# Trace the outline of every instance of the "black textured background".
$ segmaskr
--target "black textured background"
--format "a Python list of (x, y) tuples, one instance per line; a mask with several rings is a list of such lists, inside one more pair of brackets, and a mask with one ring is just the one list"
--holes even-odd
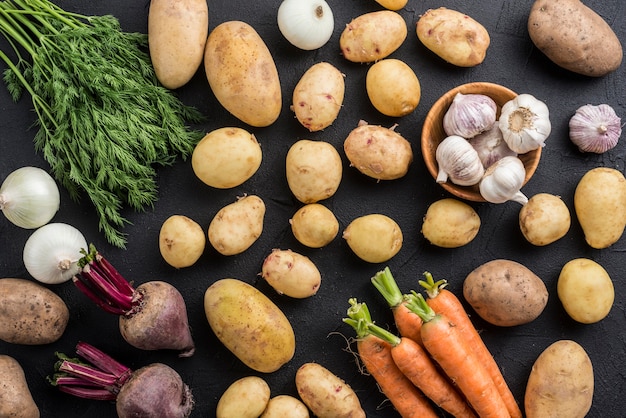
[[(77, 340), (89, 341), (134, 369), (158, 360), (175, 368), (191, 387), (196, 398), (195, 417), (212, 417), (220, 394), (237, 378), (254, 374), (221, 345), (208, 326), (203, 310), (203, 293), (209, 285), (220, 278), (234, 277), (252, 284), (271, 297), (288, 316), (296, 333), (297, 345), (294, 359), (274, 374), (263, 375), (274, 394), (295, 394), (294, 373), (303, 362), (317, 361), (351, 384), (370, 417), (397, 416), (370, 376), (361, 375), (347, 341), (354, 331), (342, 322), (351, 296), (367, 302), (377, 323), (392, 326), (391, 313), (368, 279), (377, 271), (389, 264), (403, 290), (415, 289), (425, 269), (450, 282), (449, 289), (459, 294), (464, 277), (479, 264), (500, 257), (522, 262), (544, 280), (551, 295), (544, 313), (531, 324), (507, 329), (491, 326), (473, 317), (520, 405), (532, 364), (541, 351), (558, 339), (574, 339), (586, 349), (593, 363), (596, 387), (590, 417), (622, 417), (626, 408), (624, 271), (625, 238), (604, 251), (588, 248), (573, 212), (573, 193), (578, 180), (588, 170), (602, 165), (624, 171), (625, 143), (602, 155), (583, 155), (568, 140), (567, 121), (580, 105), (609, 103), (622, 118), (626, 108), (626, 66), (603, 78), (588, 78), (564, 71), (545, 58), (532, 44), (525, 27), (532, 0), (476, 1), (412, 1), (400, 12), (409, 27), (407, 40), (391, 57), (402, 59), (412, 67), (421, 82), (422, 99), (414, 113), (399, 119), (384, 117), (373, 109), (365, 94), (366, 65), (347, 62), (340, 54), (339, 37), (346, 23), (360, 14), (381, 9), (374, 0), (327, 0), (335, 16), (335, 30), (330, 42), (317, 51), (299, 51), (282, 37), (275, 20), (280, 0), (242, 1), (209, 1), (210, 30), (227, 19), (250, 22), (266, 42), (277, 64), (283, 93), (283, 110), (277, 122), (264, 129), (249, 128), (222, 109), (211, 92), (202, 69), (189, 84), (177, 92), (185, 103), (193, 105), (208, 116), (208, 122), (198, 128), (208, 131), (225, 126), (239, 126), (254, 132), (263, 149), (263, 162), (257, 174), (243, 185), (229, 190), (215, 190), (196, 180), (189, 160), (159, 171), (160, 196), (155, 208), (145, 213), (124, 212), (133, 224), (124, 229), (129, 239), (126, 251), (109, 246), (97, 230), (97, 218), (87, 199), (76, 205), (62, 189), (62, 205), (53, 221), (71, 223), (102, 251), (128, 279), (138, 284), (153, 279), (167, 280), (179, 289), (186, 300), (197, 351), (192, 358), (179, 359), (171, 352), (143, 352), (128, 345), (119, 335), (116, 318), (99, 311), (69, 283), (51, 287), (65, 300), (72, 314), (65, 335), (52, 345), (30, 347), (0, 343), (0, 351), (16, 358), (26, 371), (27, 379), (43, 417), (115, 417), (115, 407), (109, 403), (72, 398), (47, 385), (44, 377), (52, 371), (55, 351), (73, 352)], [(573, 223), (566, 237), (546, 247), (534, 247), (525, 241), (518, 228), (519, 204), (472, 204), (483, 222), (476, 240), (459, 249), (439, 249), (429, 244), (420, 234), (421, 220), (429, 204), (448, 195), (434, 181), (424, 166), (419, 145), (422, 124), (427, 111), (439, 96), (456, 85), (476, 81), (500, 83), (519, 93), (531, 93), (549, 106), (553, 127), (536, 174), (523, 190), (528, 197), (543, 191), (561, 196), (572, 212)], [(391, 261), (380, 265), (364, 263), (353, 255), (340, 235), (329, 246), (316, 250), (304, 248), (294, 240), (287, 220), (301, 206), (291, 194), (284, 177), (285, 155), (291, 144), (302, 138), (325, 140), (335, 145), (344, 159), (344, 176), (337, 194), (323, 203), (336, 214), (342, 231), (353, 218), (370, 213), (384, 213), (397, 221), (404, 233), (404, 247)], [(267, 205), (265, 228), (259, 240), (244, 254), (222, 257), (209, 246), (197, 264), (182, 270), (171, 269), (159, 256), (158, 235), (161, 223), (172, 214), (185, 214), (206, 228), (216, 211), (244, 193), (260, 195)], [(475, 68), (458, 68), (445, 63), (420, 44), (413, 28), (421, 12), (441, 6), (463, 11), (484, 24), (492, 40), (485, 61)], [(397, 131), (413, 143), (414, 161), (407, 176), (400, 180), (377, 183), (349, 167), (342, 150), (343, 140), (361, 119), (388, 127), (397, 122)], [(577, 324), (566, 315), (556, 295), (556, 281), (562, 265), (576, 257), (592, 258), (606, 269), (615, 283), (616, 299), (612, 311), (603, 321), (592, 325)], [(346, 98), (336, 123), (322, 132), (310, 133), (298, 124), (289, 108), (293, 87), (307, 68), (320, 61), (328, 61), (345, 73)], [(2, 85), (0, 89), (0, 180), (24, 164), (48, 168), (42, 157), (33, 151), (34, 119), (29, 98), (13, 103)], [(259, 276), (263, 259), (274, 248), (289, 248), (311, 257), (324, 277), (319, 293), (310, 299), (296, 300), (278, 296)], [(125, 31), (147, 31), (147, 0), (109, 0), (105, 1), (57, 1), (64, 8), (88, 14), (112, 14), (119, 18)], [(22, 263), (22, 248), (31, 231), (19, 229), (0, 216), (0, 277), (29, 277)], [(622, 40), (626, 41), (625, 2), (592, 0), (583, 2), (603, 16)]]

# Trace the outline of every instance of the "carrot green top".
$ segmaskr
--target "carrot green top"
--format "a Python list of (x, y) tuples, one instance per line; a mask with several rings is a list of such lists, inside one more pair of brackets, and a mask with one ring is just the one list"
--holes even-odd
[(371, 319), (369, 310), (366, 304), (357, 302), (356, 298), (349, 299), (350, 307), (347, 313), (350, 318), (344, 318), (342, 321), (352, 326), (356, 330), (358, 338), (362, 338), (371, 335), (378, 337), (393, 346), (397, 346), (401, 341), (400, 337), (397, 336), (374, 323)]
[(422, 294), (413, 291), (410, 295), (405, 295), (406, 301), (406, 305), (408, 309), (418, 315), (425, 323), (430, 321), (437, 316), (436, 312), (429, 306)]
[(423, 273), (426, 279), (427, 280), (420, 280), (419, 283), (425, 290), (429, 298), (433, 298), (437, 296), (444, 287), (447, 286), (447, 282), (444, 278), (435, 282), (433, 277), (431, 273), (427, 271)]
[(375, 276), (370, 279), (372, 283), (385, 299), (390, 307), (393, 308), (398, 306), (403, 302), (404, 296), (400, 290), (388, 266), (385, 269), (378, 272)]

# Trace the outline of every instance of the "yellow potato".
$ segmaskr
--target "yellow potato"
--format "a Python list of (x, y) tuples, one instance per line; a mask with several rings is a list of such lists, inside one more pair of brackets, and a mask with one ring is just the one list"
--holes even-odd
[(504, 259), (495, 259), (481, 265), (468, 274), (463, 283), (463, 293), (464, 297), (478, 315), (486, 321), (497, 326), (509, 327), (528, 323), (536, 319), (543, 311), (547, 304), (549, 296), (548, 291), (543, 281), (527, 267), (517, 262)]
[(379, 263), (387, 261), (397, 254), (401, 249), (403, 241), (403, 235), (399, 226), (394, 220), (387, 216), (382, 214), (370, 214), (356, 218), (347, 226), (342, 235), (353, 252), (360, 258), (365, 261), (372, 263)]
[(297, 370), (295, 380), (298, 393), (303, 402), (306, 404), (316, 417), (321, 418), (361, 418), (366, 416), (362, 408), (359, 400), (353, 389), (340, 378), (322, 365), (315, 363), (305, 363)]
[(0, 417), (13, 418), (40, 418), (40, 412), (33, 398), (24, 374), (24, 370), (17, 360), (7, 355), (0, 354)]
[(592, 260), (584, 258), (578, 258), (570, 261), (563, 266), (557, 282), (557, 290), (558, 296), (564, 308), (570, 317), (579, 322), (589, 324), (597, 322), (605, 318), (609, 313), (614, 303), (615, 293), (613, 283), (607, 271), (599, 264)]
[(347, 24), (340, 37), (340, 48), (344, 58), (352, 62), (364, 63), (377, 61), (387, 57), (401, 46), (407, 36), (407, 25), (402, 16), (395, 11), (387, 10), (382, 10), (363, 14), (355, 18)]
[(282, 104), (282, 97), (279, 76), (275, 62), (266, 44), (253, 27), (243, 21), (228, 21), (220, 24), (212, 30), (208, 37), (204, 57), (205, 72), (211, 89), (217, 99), (226, 110), (245, 123), (255, 127), (266, 127), (275, 122), (281, 112)]
[(521, 208), (519, 215), (519, 223), (520, 229), (527, 241), (536, 246), (544, 246), (553, 243), (566, 235), (570, 228), (571, 224), (571, 216), (567, 206), (560, 197), (546, 193), (540, 193), (531, 197), (525, 205)]
[(0, 340), (13, 344), (34, 345), (41, 345), (56, 342), (64, 333), (69, 321), (69, 310), (63, 299), (46, 287), (30, 280), (15, 278), (2, 278), (0, 282), (0, 333)]
[(387, 9), (396, 11), (402, 9), (408, 2), (408, 0), (376, 0), (376, 2), (382, 6)]
[(262, 199), (255, 195), (247, 195), (228, 205), (219, 210), (212, 220), (208, 228), (208, 238), (210, 243), (217, 251), (223, 255), (234, 255), (242, 253), (250, 247), (258, 239), (262, 232), (266, 208)]
[(165, 88), (175, 89), (187, 84), (196, 73), (202, 63), (209, 29), (208, 5), (206, 0), (152, 0), (149, 7), (148, 18), (148, 44), (151, 59), (157, 78)]
[(606, 21), (592, 9), (579, 0), (536, 0), (530, 10), (527, 24), (530, 37), (535, 46), (557, 65), (570, 71), (588, 76), (599, 77), (614, 71), (621, 66), (623, 55), (623, 50), (619, 39)]
[(270, 399), (266, 409), (261, 416), (261, 418), (309, 418), (310, 416), (307, 406), (297, 398), (289, 395), (279, 395)]
[(310, 67), (303, 75), (294, 88), (292, 99), (292, 108), (298, 121), (311, 132), (322, 130), (330, 125), (336, 120), (343, 103), (345, 88), (344, 75), (334, 66), (327, 62), (320, 62)]
[(344, 151), (351, 165), (364, 174), (378, 180), (393, 180), (405, 176), (413, 160), (413, 154), (410, 142), (403, 137), (392, 128), (386, 128), (379, 126), (361, 123), (358, 127), (352, 130), (344, 141)]
[(594, 389), (594, 375), (592, 363), (583, 347), (571, 340), (558, 340), (546, 348), (538, 357), (532, 367), (526, 388), (524, 400), (526, 418), (584, 418), (591, 408)]
[(191, 161), (193, 170), (197, 177), (206, 184), (213, 187), (223, 189), (236, 187), (242, 184), (256, 173), (262, 162), (262, 150), (255, 136), (242, 128), (234, 127), (217, 128), (210, 132), (198, 142), (193, 151)]
[(160, 252), (164, 260), (170, 265), (176, 268), (182, 268), (191, 266), (198, 260), (203, 253), (206, 245), (206, 237), (203, 228), (196, 222), (187, 216), (181, 215), (172, 215), (164, 221), (161, 227), (159, 235), (159, 246)]
[(303, 206), (297, 210), (293, 217), (289, 220), (294, 237), (305, 246), (313, 248), (321, 248), (333, 241), (339, 232), (339, 223), (332, 211), (323, 205), (318, 203), (312, 203)]
[(286, 157), (286, 176), (289, 188), (299, 201), (306, 204), (313, 203), (326, 199), (334, 195), (340, 184), (343, 172), (341, 157), (333, 145), (324, 141), (303, 139), (294, 143), (290, 148)]
[(388, 58), (372, 64), (367, 72), (366, 79), (366, 90), (369, 98), (372, 104), (378, 111), (387, 116), (396, 117), (404, 116), (414, 111), (419, 103), (421, 98), (421, 87), (418, 79), (414, 71), (405, 62), (398, 59)]
[(266, 408), (270, 399), (270, 388), (267, 382), (259, 376), (246, 376), (235, 381), (229, 386), (219, 399), (216, 410), (216, 418), (230, 418), (234, 417), (243, 418), (258, 418)]
[(586, 242), (593, 248), (600, 249), (609, 247), (620, 239), (626, 226), (626, 180), (621, 172), (612, 168), (598, 167), (588, 171), (580, 180), (575, 190), (574, 197), (575, 212), (584, 233)]
[(480, 217), (473, 208), (466, 203), (460, 201), (452, 198), (445, 198), (432, 203), (428, 208), (424, 218), (421, 231), (423, 235), (431, 244), (445, 248), (456, 248), (467, 244), (475, 238), (479, 231), (481, 223)]
[(240, 360), (247, 366), (256, 371), (264, 373), (271, 373), (279, 369), (293, 358), (296, 344), (294, 331), (289, 321), (282, 311), (266, 296), (256, 288), (240, 280), (232, 278), (224, 278), (215, 282), (206, 290), (204, 298), (204, 306), (206, 317), (211, 328), (220, 341)]
[(462, 67), (473, 67), (483, 62), (490, 44), (490, 37), (484, 26), (469, 16), (458, 11), (442, 7), (428, 10), (417, 20), (416, 31), (419, 40), (430, 50), (444, 60), (454, 65)]
[(315, 295), (319, 289), (321, 284), (321, 275), (317, 267), (308, 257), (290, 250), (274, 249), (263, 261), (261, 276), (280, 294), (295, 298), (306, 298)]

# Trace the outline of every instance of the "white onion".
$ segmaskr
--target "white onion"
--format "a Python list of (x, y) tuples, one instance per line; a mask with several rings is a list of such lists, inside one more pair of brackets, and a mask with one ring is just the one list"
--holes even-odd
[(305, 50), (312, 50), (317, 49), (326, 44), (332, 35), (334, 28), (334, 19), (332, 11), (325, 0), (284, 0), (279, 7), (277, 16), (277, 20), (279, 29), (283, 35), (290, 43), (299, 48)]
[(60, 197), (58, 186), (51, 176), (44, 170), (37, 167), (26, 166), (18, 169), (9, 174), (0, 187), (0, 209), (8, 220), (17, 226), (27, 229), (34, 229), (46, 224), (51, 220), (59, 209)]
[(67, 281), (79, 272), (78, 261), (83, 255), (80, 250), (88, 250), (87, 243), (82, 233), (73, 226), (63, 223), (50, 223), (35, 230), (28, 239), (24, 247), (23, 256), (24, 265), (33, 278), (43, 283), (50, 284), (58, 284)]

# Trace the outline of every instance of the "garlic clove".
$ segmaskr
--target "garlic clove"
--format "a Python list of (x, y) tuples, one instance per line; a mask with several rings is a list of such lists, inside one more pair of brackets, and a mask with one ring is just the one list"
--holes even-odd
[(522, 162), (518, 157), (510, 156), (506, 156), (497, 161), (486, 170), (484, 175), (479, 184), (480, 193), (485, 200), (491, 203), (503, 203), (509, 201), (514, 201), (523, 205), (528, 202), (528, 198), (520, 191), (525, 179), (525, 168)]
[(549, 110), (546, 104), (529, 94), (520, 94), (502, 106), (501, 113), (498, 123), (503, 135), (503, 137), (509, 148), (519, 154), (523, 154), (534, 150), (545, 145), (545, 141), (551, 132), (551, 123), (549, 117)]
[(447, 135), (457, 135), (467, 139), (471, 138), (491, 128), (496, 121), (497, 106), (494, 100), (488, 96), (481, 94), (467, 94), (457, 93), (454, 98), (443, 119), (443, 128)]
[(517, 156), (517, 153), (510, 149), (508, 145), (504, 140), (503, 136), (498, 124), (496, 123), (492, 128), (482, 133), (477, 135), (469, 140), (470, 144), (476, 149), (484, 167), (487, 168), (495, 162), (506, 156)]
[(578, 108), (569, 121), (569, 135), (570, 139), (578, 148), (582, 152), (590, 152), (600, 154), (614, 148), (617, 144), (622, 132), (621, 120), (610, 105), (606, 104), (594, 105), (588, 104)]
[(436, 150), (436, 158), (439, 168), (436, 183), (444, 183), (449, 180), (453, 183), (462, 186), (469, 186), (477, 184), (484, 174), (484, 168), (477, 152), (466, 139), (457, 135), (453, 135), (445, 138), (438, 146)]

